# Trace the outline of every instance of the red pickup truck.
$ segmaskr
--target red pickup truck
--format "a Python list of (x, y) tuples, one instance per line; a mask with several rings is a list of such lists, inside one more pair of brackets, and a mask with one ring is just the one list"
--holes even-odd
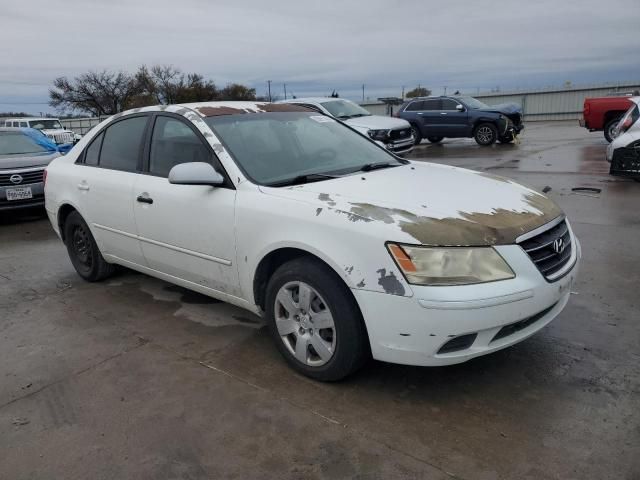
[(584, 101), (583, 112), (583, 118), (580, 122), (580, 125), (586, 128), (590, 131), (604, 131), (605, 138), (610, 143), (613, 139), (613, 129), (617, 124), (620, 119), (633, 103), (630, 100), (631, 96), (611, 96), (609, 97), (586, 98)]

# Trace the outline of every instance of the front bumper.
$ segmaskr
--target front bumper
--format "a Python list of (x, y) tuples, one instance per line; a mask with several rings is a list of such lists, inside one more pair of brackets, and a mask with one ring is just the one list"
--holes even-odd
[(620, 146), (617, 148), (614, 147), (614, 141), (607, 146), (607, 160), (611, 162), (609, 174), (619, 176), (624, 176), (634, 178), (640, 178), (640, 147), (628, 146)]
[(385, 143), (386, 148), (396, 154), (404, 154), (408, 153), (412, 151), (415, 143), (413, 135), (405, 139), (398, 140)]
[[(475, 285), (440, 287), (412, 286), (413, 297), (406, 297), (361, 290), (352, 290), (360, 306), (368, 331), (373, 357), (378, 360), (408, 365), (433, 366), (461, 363), (475, 357), (496, 351), (524, 340), (548, 324), (562, 311), (568, 300), (577, 274), (581, 251), (579, 241), (574, 237), (576, 248), (576, 260), (570, 271), (560, 279), (554, 282), (547, 281), (522, 249), (518, 245), (499, 246), (495, 248), (510, 265), (516, 274), (514, 279)], [(475, 334), (472, 343), (463, 349), (445, 353), (440, 349), (452, 339)]]
[(40, 183), (26, 184), (15, 185), (18, 187), (30, 187), (32, 192), (33, 197), (29, 199), (8, 201), (6, 197), (6, 189), (11, 187), (6, 187), (0, 186), (0, 211), (14, 210), (38, 207), (44, 206), (45, 199), (44, 196), (44, 185), (41, 181)]

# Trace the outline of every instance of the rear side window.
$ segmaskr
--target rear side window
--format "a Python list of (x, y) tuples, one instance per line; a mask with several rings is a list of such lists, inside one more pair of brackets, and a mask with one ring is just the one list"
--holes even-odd
[(28, 126), (27, 122), (20, 122), (20, 127), (24, 128), (28, 127)]
[(105, 133), (100, 133), (92, 142), (87, 149), (85, 153), (84, 163), (87, 165), (98, 165), (99, 156), (103, 138)]
[(423, 106), (425, 102), (423, 101), (414, 101), (409, 104), (405, 110), (408, 111), (419, 111), (424, 109)]
[(99, 163), (100, 167), (132, 172), (136, 172), (142, 147), (144, 133), (148, 118), (147, 116), (142, 116), (119, 121), (108, 127), (104, 133), (100, 154)]
[(171, 168), (179, 164), (189, 162), (211, 162), (211, 153), (192, 129), (182, 121), (170, 117), (158, 116), (155, 123), (152, 138), (149, 163), (149, 170), (151, 174), (167, 177)]

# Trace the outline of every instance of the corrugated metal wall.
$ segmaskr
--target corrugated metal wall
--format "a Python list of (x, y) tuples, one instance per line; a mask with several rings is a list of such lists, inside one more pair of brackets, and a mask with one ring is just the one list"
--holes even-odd
[[(597, 85), (585, 87), (573, 87), (551, 90), (540, 90), (509, 92), (483, 93), (472, 96), (489, 105), (497, 105), (503, 103), (516, 103), (522, 106), (525, 114), (525, 120), (529, 121), (544, 120), (578, 120), (582, 115), (583, 102), (585, 98), (606, 96), (614, 92), (631, 92), (635, 90), (640, 90), (640, 82), (614, 85)], [(373, 114), (386, 115), (386, 105), (379, 103), (370, 103), (361, 105)]]

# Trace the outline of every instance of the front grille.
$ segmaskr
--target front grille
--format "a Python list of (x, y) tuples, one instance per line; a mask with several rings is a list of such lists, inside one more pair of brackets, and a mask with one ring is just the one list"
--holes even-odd
[(411, 129), (407, 127), (408, 128), (402, 129), (391, 130), (389, 133), (389, 138), (394, 141), (396, 140), (400, 140), (409, 138), (411, 135)]
[[(0, 186), (4, 187), (7, 186), (11, 187), (15, 187), (23, 185), (43, 182), (43, 177), (44, 169), (32, 171), (24, 172), (0, 173)], [(10, 178), (15, 175), (19, 175), (23, 179), (17, 183), (12, 182)]]
[(473, 343), (477, 337), (477, 333), (472, 333), (474, 334), (469, 334), (458, 336), (452, 339), (447, 342), (438, 350), (437, 354), (449, 353), (457, 351), (464, 350), (470, 347)]
[(541, 273), (549, 280), (568, 263), (571, 257), (573, 248), (572, 241), (568, 226), (564, 219), (560, 223), (541, 233), (518, 243), (525, 251), (529, 256)]
[(47, 134), (48, 137), (52, 139), (55, 143), (60, 144), (69, 143), (73, 142), (74, 137), (72, 133), (68, 132), (64, 132), (60, 133), (52, 134)]
[(548, 313), (554, 308), (556, 304), (555, 304), (542, 311), (537, 314), (515, 323), (504, 326), (500, 329), (492, 339), (490, 343), (503, 338), (507, 337), (516, 333), (528, 327), (544, 317)]

